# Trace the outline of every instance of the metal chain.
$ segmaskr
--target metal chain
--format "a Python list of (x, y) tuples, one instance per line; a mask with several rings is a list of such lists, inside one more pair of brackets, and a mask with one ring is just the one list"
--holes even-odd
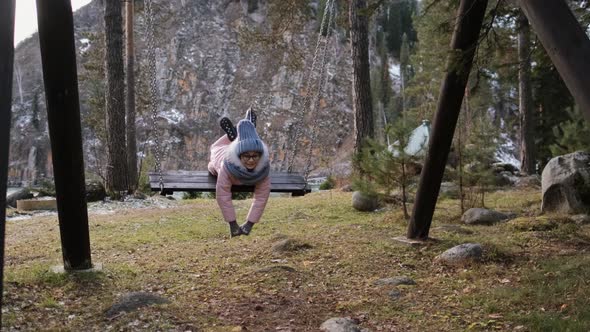
[(158, 104), (158, 90), (156, 76), (156, 66), (155, 41), (154, 32), (153, 13), (152, 0), (145, 0), (145, 7), (146, 36), (148, 55), (148, 76), (150, 81), (149, 100), (151, 115), (152, 134), (154, 141), (153, 149), (155, 158), (155, 168), (159, 176), (159, 183), (161, 191), (163, 191), (164, 185), (161, 165), (162, 151), (157, 130)]
[(287, 150), (287, 152), (291, 151), (291, 156), (287, 158), (289, 161), (288, 172), (292, 172), (294, 163), (299, 150), (300, 144), (297, 144), (301, 138), (302, 132), (301, 125), (305, 115), (311, 108), (312, 94), (311, 90), (315, 82), (318, 78), (318, 73), (316, 73), (316, 69), (319, 55), (325, 58), (326, 54), (320, 50), (324, 50), (327, 43), (330, 30), (329, 31), (329, 26), (331, 23), (331, 16), (333, 12), (334, 4), (334, 0), (328, 0), (325, 7), (324, 13), (320, 27), (320, 32), (317, 40), (311, 67), (307, 76), (306, 82), (305, 95), (302, 103), (303, 107), (301, 112), (296, 113), (296, 117), (293, 125), (295, 128), (294, 138), (291, 142), (291, 148)]
[[(334, 15), (334, 8), (333, 3), (331, 7), (327, 8), (329, 11), (328, 24), (324, 43), (322, 51), (322, 62), (318, 73), (319, 79), (313, 105), (312, 112), (319, 110), (321, 97), (323, 91), (327, 80), (325, 75), (327, 62), (327, 56), (326, 56), (329, 43), (331, 31), (330, 29)], [(313, 121), (311, 129), (311, 134), (310, 143), (308, 149), (306, 165), (303, 174), (306, 183), (311, 170), (312, 154), (318, 134), (319, 114), (313, 117)]]
[[(331, 31), (330, 30), (334, 13), (334, 0), (328, 0), (326, 4), (318, 38), (310, 70), (307, 76), (305, 92), (302, 111), (297, 114), (294, 124), (295, 128), (295, 133), (293, 141), (291, 143), (291, 156), (289, 160), (288, 172), (292, 172), (294, 162), (299, 150), (299, 145), (298, 143), (301, 138), (301, 126), (305, 115), (309, 110), (313, 111), (312, 106), (312, 99), (315, 105), (319, 104), (319, 96), (321, 91), (315, 94), (311, 92), (315, 82), (319, 80), (318, 87), (321, 90), (324, 83), (323, 75), (327, 58), (326, 53), (327, 47)], [(311, 150), (310, 152), (306, 168), (304, 172), (306, 181), (309, 174), (309, 169), (311, 162)], [(320, 72), (315, 73), (319, 57), (321, 59)], [(312, 134), (317, 128), (318, 120), (316, 116), (312, 130)], [(313, 141), (317, 135), (314, 135), (310, 144), (310, 151), (313, 147)]]

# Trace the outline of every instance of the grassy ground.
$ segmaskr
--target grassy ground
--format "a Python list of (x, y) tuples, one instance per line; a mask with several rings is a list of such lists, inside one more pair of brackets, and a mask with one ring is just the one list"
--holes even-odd
[[(92, 259), (105, 267), (100, 273), (62, 275), (49, 272), (50, 267), (62, 263), (57, 217), (41, 217), (7, 223), (5, 286), (2, 326), (4, 330), (40, 330), (103, 331), (107, 330), (220, 331), (316, 331), (322, 322), (332, 317), (350, 316), (372, 331), (456, 331), (460, 330), (547, 331), (590, 331), (590, 255), (590, 226), (578, 226), (560, 217), (537, 216), (540, 204), (538, 190), (498, 192), (487, 196), (486, 205), (497, 210), (515, 212), (520, 219), (494, 226), (460, 226), (471, 233), (439, 227), (459, 223), (458, 202), (453, 200), (440, 200), (431, 229), (434, 240), (416, 248), (395, 242), (393, 238), (405, 234), (406, 226), (399, 207), (390, 207), (374, 213), (362, 213), (351, 209), (351, 193), (331, 192), (314, 193), (301, 198), (271, 198), (261, 224), (257, 225), (250, 237), (228, 238), (228, 231), (214, 200), (200, 199), (180, 202), (177, 208), (124, 210), (115, 215), (90, 215)], [(169, 298), (169, 304), (148, 307), (109, 319), (104, 313), (122, 294), (135, 291), (151, 292)], [(484, 246), (484, 261), (470, 266), (450, 267), (433, 264), (433, 258), (448, 248), (465, 242), (477, 242)], [(374, 280), (405, 275), (417, 283), (412, 286), (374, 286)], [(311, 248), (282, 252), (273, 251), (273, 245), (286, 238)], [(251, 200), (236, 202), (239, 219), (245, 218)], [(395, 288), (402, 294), (395, 300), (388, 294)]]

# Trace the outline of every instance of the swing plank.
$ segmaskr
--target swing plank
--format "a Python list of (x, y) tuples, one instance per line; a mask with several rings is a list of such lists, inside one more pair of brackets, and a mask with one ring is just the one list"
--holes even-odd
[[(160, 188), (159, 172), (149, 172), (149, 180), (152, 191), (161, 191), (162, 195), (171, 194), (176, 191), (214, 192), (216, 188), (216, 177), (211, 175), (208, 171), (163, 171), (162, 176), (163, 188)], [(302, 196), (312, 191), (310, 187), (305, 181), (302, 175), (297, 173), (275, 172), (270, 172), (271, 182), (271, 192), (284, 193), (290, 193), (294, 196)], [(239, 185), (234, 185), (231, 192), (253, 192), (255, 186)]]

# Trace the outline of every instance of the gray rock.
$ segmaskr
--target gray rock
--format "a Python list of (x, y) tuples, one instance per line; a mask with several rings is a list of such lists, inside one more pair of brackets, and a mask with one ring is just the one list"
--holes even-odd
[(305, 243), (292, 239), (284, 239), (273, 245), (272, 250), (274, 252), (292, 252), (309, 249), (313, 247), (309, 244)]
[(7, 206), (16, 207), (16, 202), (17, 200), (34, 198), (33, 197), (33, 195), (29, 190), (25, 188), (21, 188), (21, 189), (16, 190), (8, 195), (6, 197), (6, 204)]
[(332, 318), (328, 320), (321, 324), (320, 329), (321, 331), (332, 332), (361, 332), (360, 328), (355, 321), (350, 318), (343, 318), (340, 317), (336, 318)]
[(576, 223), (578, 225), (583, 225), (590, 224), (590, 215), (583, 214), (579, 214), (577, 215), (571, 216), (570, 219)]
[(400, 285), (415, 285), (416, 283), (415, 281), (410, 278), (403, 276), (399, 276), (401, 277), (395, 277), (379, 279), (374, 282), (374, 285), (378, 286), (385, 285), (391, 285), (395, 286)]
[(87, 181), (85, 186), (86, 188), (86, 196), (87, 202), (91, 202), (100, 201), (104, 200), (106, 196), (106, 191), (101, 181)]
[(142, 292), (132, 292), (124, 295), (104, 313), (109, 319), (123, 312), (131, 312), (143, 307), (151, 305), (169, 303), (169, 300), (160, 296), (154, 294)]
[(378, 197), (368, 195), (359, 191), (355, 191), (352, 196), (352, 205), (356, 210), (364, 212), (371, 212), (375, 210), (379, 207), (379, 202)]
[(402, 293), (398, 290), (395, 289), (391, 291), (388, 294), (390, 298), (390, 299), (395, 300), (400, 299), (398, 298), (402, 297)]
[(480, 208), (471, 208), (464, 213), (461, 219), (463, 223), (471, 225), (492, 225), (496, 223), (509, 218), (508, 215), (498, 212), (486, 209)]
[(435, 262), (441, 263), (452, 264), (459, 264), (472, 262), (481, 260), (483, 253), (483, 248), (480, 244), (470, 243), (466, 243), (454, 247), (447, 250), (435, 258)]
[(501, 162), (492, 164), (494, 173), (498, 173), (507, 172), (511, 174), (516, 174), (519, 170), (517, 167), (511, 164), (507, 163), (499, 163)]
[(542, 172), (542, 211), (572, 214), (588, 213), (590, 210), (590, 153), (579, 151), (578, 152), (556, 157), (550, 160)]

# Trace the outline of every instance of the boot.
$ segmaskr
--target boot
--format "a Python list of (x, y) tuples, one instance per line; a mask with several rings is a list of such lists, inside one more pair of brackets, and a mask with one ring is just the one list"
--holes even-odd
[(255, 224), (247, 220), (247, 222), (243, 224), (240, 226), (241, 234), (245, 235), (249, 235), (254, 225)]
[(239, 227), (236, 221), (231, 221), (230, 223), (229, 221), (230, 231), (230, 237), (236, 237), (242, 235), (242, 232), (240, 226)]
[(256, 124), (257, 116), (251, 106), (247, 111), (246, 114), (245, 118), (253, 123), (254, 127), (256, 127)]
[(237, 136), (237, 131), (235, 127), (232, 123), (230, 119), (226, 117), (223, 117), (220, 121), (220, 127), (223, 129), (230, 141), (234, 141)]

